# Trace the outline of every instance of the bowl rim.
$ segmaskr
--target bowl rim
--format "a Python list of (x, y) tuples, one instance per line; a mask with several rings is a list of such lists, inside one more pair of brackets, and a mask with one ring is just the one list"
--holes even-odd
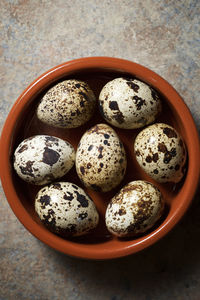
[[(46, 244), (55, 249), (68, 255), (80, 258), (91, 259), (110, 259), (124, 256), (138, 252), (153, 244), (166, 235), (180, 220), (187, 210), (192, 201), (198, 185), (200, 174), (200, 146), (198, 133), (192, 116), (188, 107), (174, 88), (164, 79), (153, 71), (137, 63), (125, 59), (110, 57), (98, 56), (96, 57), (86, 57), (72, 60), (65, 62), (50, 69), (34, 80), (20, 95), (13, 105), (7, 117), (2, 130), (0, 141), (1, 156), (0, 157), (0, 175), (4, 192), (8, 202), (15, 215), (28, 231), (32, 233), (37, 238)], [(189, 157), (195, 157), (195, 159), (189, 161), (190, 175), (190, 180), (186, 180), (184, 185), (187, 185), (187, 192), (184, 196), (185, 201), (182, 202), (177, 210), (173, 213), (169, 219), (151, 233), (136, 242), (132, 245), (113, 250), (105, 247), (103, 250), (94, 248), (89, 245), (83, 243), (79, 249), (78, 244), (65, 240), (43, 228), (32, 219), (20, 201), (12, 183), (12, 179), (11, 168), (7, 168), (10, 164), (10, 158), (11, 152), (10, 145), (13, 138), (13, 134), (17, 121), (24, 106), (28, 104), (31, 98), (45, 86), (60, 78), (65, 75), (86, 69), (101, 69), (121, 71), (133, 74), (136, 72), (136, 77), (144, 78), (144, 73), (147, 82), (153, 86), (159, 82), (159, 88), (157, 87), (179, 113), (179, 117), (184, 124), (187, 124), (186, 133)], [(170, 99), (166, 96), (170, 94)]]

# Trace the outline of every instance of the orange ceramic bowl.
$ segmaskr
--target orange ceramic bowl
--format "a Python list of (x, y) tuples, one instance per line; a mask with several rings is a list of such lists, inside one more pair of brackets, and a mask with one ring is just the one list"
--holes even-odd
[[(198, 134), (193, 119), (188, 108), (176, 91), (160, 76), (148, 69), (138, 64), (125, 60), (106, 57), (91, 57), (70, 61), (55, 67), (36, 79), (21, 95), (14, 104), (8, 116), (3, 129), (0, 142), (0, 172), (3, 188), (8, 201), (14, 213), (24, 226), (36, 237), (51, 247), (64, 253), (75, 257), (91, 259), (111, 259), (135, 253), (153, 244), (169, 232), (177, 223), (188, 209), (197, 188), (199, 178), (200, 152)], [(127, 172), (123, 181), (117, 188), (110, 192), (103, 194), (85, 189), (94, 201), (100, 214), (100, 222), (96, 230), (87, 236), (67, 240), (48, 231), (41, 223), (34, 210), (34, 198), (39, 188), (23, 181), (18, 177), (13, 169), (12, 157), (16, 146), (24, 139), (35, 134), (48, 134), (57, 136), (67, 140), (76, 147), (84, 131), (97, 123), (104, 122), (97, 109), (95, 114), (89, 122), (80, 128), (67, 130), (56, 129), (41, 123), (34, 114), (39, 100), (46, 90), (63, 79), (74, 78), (85, 80), (95, 92), (97, 97), (101, 89), (106, 82), (120, 76), (136, 77), (155, 88), (160, 93), (163, 104), (163, 111), (157, 122), (165, 122), (175, 127), (182, 136), (186, 144), (188, 155), (186, 175), (179, 184), (160, 184), (156, 183), (144, 173), (136, 163), (133, 151), (133, 142), (135, 135), (141, 130), (126, 130), (114, 128), (124, 143), (128, 159), (128, 165)], [(152, 182), (158, 186), (163, 194), (166, 208), (162, 219), (150, 230), (144, 234), (131, 239), (120, 239), (109, 234), (105, 226), (104, 216), (106, 207), (112, 196), (125, 184), (135, 179), (143, 179)], [(62, 180), (71, 181), (83, 187), (77, 176), (74, 167)]]

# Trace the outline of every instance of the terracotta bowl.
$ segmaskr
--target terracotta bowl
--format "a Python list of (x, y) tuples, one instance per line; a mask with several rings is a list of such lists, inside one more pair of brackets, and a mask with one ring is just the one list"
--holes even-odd
[[(115, 58), (103, 57), (91, 57), (70, 61), (55, 67), (38, 78), (22, 93), (13, 106), (8, 116), (3, 129), (0, 142), (0, 172), (3, 188), (8, 201), (14, 213), (24, 226), (36, 237), (51, 247), (71, 256), (90, 259), (111, 259), (135, 253), (153, 244), (165, 235), (177, 224), (188, 208), (191, 202), (198, 184), (200, 160), (199, 137), (193, 119), (188, 108), (176, 91), (161, 77), (145, 67), (129, 61)], [(36, 118), (35, 111), (39, 100), (44, 93), (52, 86), (63, 79), (74, 78), (85, 80), (95, 92), (97, 97), (101, 89), (106, 82), (120, 76), (136, 77), (155, 88), (160, 93), (163, 104), (163, 111), (157, 122), (165, 122), (175, 127), (182, 136), (186, 144), (188, 153), (187, 172), (180, 184), (157, 184), (145, 174), (136, 163), (133, 151), (133, 139), (140, 130), (126, 130), (114, 128), (124, 143), (128, 158), (128, 167), (126, 175), (120, 186), (108, 193), (99, 193), (85, 189), (95, 202), (100, 214), (100, 222), (98, 228), (88, 236), (68, 240), (60, 237), (47, 230), (41, 223), (34, 210), (34, 197), (40, 188), (26, 183), (19, 178), (13, 169), (12, 157), (16, 146), (24, 139), (35, 134), (50, 134), (66, 139), (76, 147), (83, 133), (96, 123), (104, 122), (97, 109), (93, 118), (85, 125), (79, 128), (67, 130), (56, 129), (43, 124)], [(109, 200), (120, 188), (130, 181), (137, 179), (143, 179), (152, 182), (158, 186), (163, 194), (166, 208), (162, 218), (153, 228), (144, 234), (131, 239), (120, 239), (112, 236), (106, 229), (104, 219), (105, 210)], [(71, 181), (83, 187), (77, 176), (74, 167), (62, 180)]]

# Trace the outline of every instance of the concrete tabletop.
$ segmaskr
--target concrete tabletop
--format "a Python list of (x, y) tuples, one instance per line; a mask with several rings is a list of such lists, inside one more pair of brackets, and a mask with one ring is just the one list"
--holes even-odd
[[(142, 64), (156, 72), (172, 84), (190, 108), (198, 129), (200, 132), (200, 83), (200, 57), (199, 53), (200, 39), (200, 2), (195, 0), (166, 1), (148, 0), (140, 1), (120, 0), (82, 1), (56, 0), (0, 0), (0, 109), (0, 129), (3, 124), (12, 105), (27, 85), (46, 70), (61, 63), (75, 58), (91, 56), (109, 56), (123, 58)], [(35, 300), (39, 299), (98, 300), (162, 300), (166, 299), (181, 300), (200, 300), (200, 193), (198, 192), (188, 212), (178, 225), (163, 239), (143, 252), (124, 258), (111, 261), (89, 261), (72, 258), (57, 252), (40, 242), (27, 231), (16, 218), (8, 204), (1, 187), (0, 197), (0, 299)]]

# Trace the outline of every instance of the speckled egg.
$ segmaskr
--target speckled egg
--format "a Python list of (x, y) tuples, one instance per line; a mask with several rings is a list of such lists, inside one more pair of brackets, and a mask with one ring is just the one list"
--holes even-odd
[(162, 183), (167, 182), (173, 182), (177, 183), (181, 180), (184, 174), (185, 169), (184, 167), (186, 159), (186, 149), (183, 140), (179, 134), (174, 128), (169, 125), (162, 123), (157, 123), (142, 130), (137, 136), (134, 143), (134, 150), (136, 157), (137, 161), (143, 170), (150, 176), (155, 180)]
[(91, 117), (94, 111), (96, 100), (95, 96), (93, 92), (87, 83), (82, 81), (73, 79), (74, 80), (66, 80), (61, 82), (57, 84), (47, 91), (47, 92), (43, 97), (40, 102), (37, 109), (37, 117), (43, 122), (52, 126), (62, 128), (75, 128), (80, 126), (87, 122)]
[(37, 185), (41, 185), (46, 184), (54, 180), (63, 176), (71, 169), (74, 164), (75, 160), (75, 151), (72, 145), (66, 141), (56, 137), (45, 135), (37, 135), (28, 138), (21, 142), (16, 149), (14, 153), (14, 166), (15, 170), (20, 177), (24, 180), (30, 183)]
[(161, 102), (159, 96), (153, 88), (142, 82), (137, 79), (123, 78), (116, 78), (105, 85), (101, 91), (99, 97), (99, 105), (100, 111), (105, 120), (111, 124), (115, 126), (120, 128), (129, 129), (140, 128), (153, 122), (154, 122), (157, 116), (161, 110)]
[(87, 234), (89, 232), (97, 226), (99, 220), (99, 216), (94, 203), (89, 196), (85, 193), (83, 189), (72, 183), (68, 182), (56, 182), (45, 187), (40, 190), (36, 196), (35, 201), (35, 209), (40, 219), (47, 228), (51, 231), (65, 237), (79, 236)]
[(140, 234), (146, 231), (154, 225), (162, 215), (164, 204), (161, 193), (158, 188), (151, 183), (141, 180), (137, 180), (129, 183), (119, 191), (119, 193), (113, 197), (108, 205), (105, 216), (106, 224), (109, 231), (113, 234), (119, 237), (130, 237), (135, 235)]
[(115, 187), (120, 183), (124, 176), (126, 169), (126, 163), (127, 165), (125, 149), (123, 145), (115, 131), (109, 126), (105, 124), (97, 124), (86, 132), (82, 137), (78, 146), (76, 157), (76, 170), (79, 177), (85, 186), (92, 189), (96, 191), (105, 192), (109, 191)]

